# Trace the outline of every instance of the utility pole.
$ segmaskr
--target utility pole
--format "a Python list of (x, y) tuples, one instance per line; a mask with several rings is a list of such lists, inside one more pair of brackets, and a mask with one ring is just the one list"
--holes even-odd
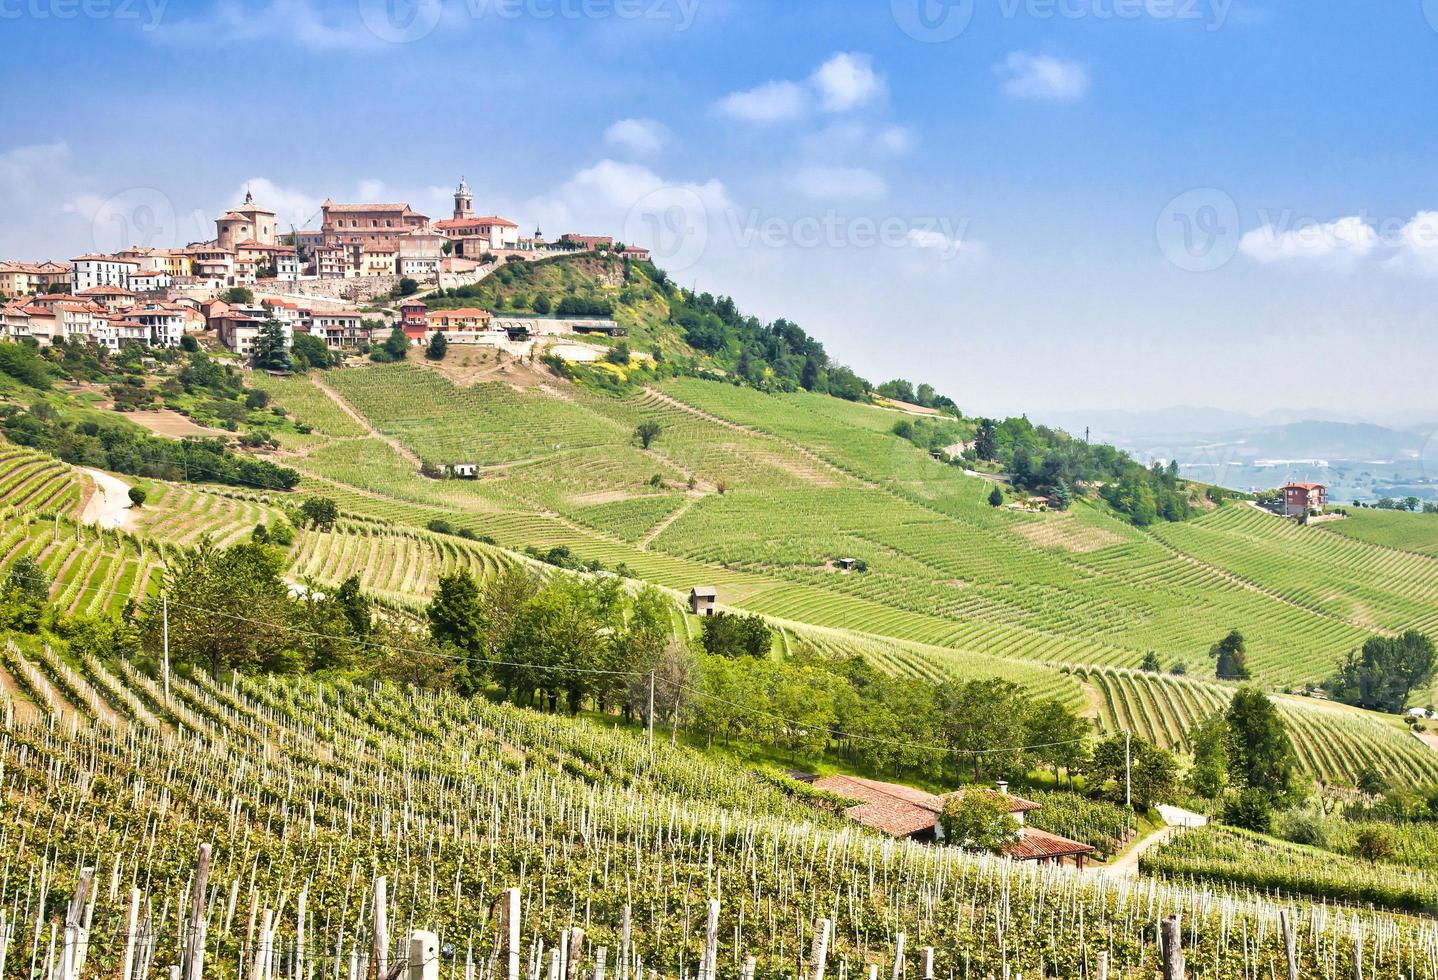
[(649, 677), (648, 711), (647, 718), (648, 740), (649, 747), (652, 752), (653, 746), (654, 720), (655, 700), (655, 672), (651, 671)]
[(163, 677), (165, 704), (168, 708), (170, 701), (170, 671), (169, 648), (168, 609), (167, 595), (162, 593), (162, 635), (163, 657)]
[(1132, 810), (1131, 762), (1131, 731), (1125, 731), (1125, 780), (1126, 802), (1127, 807)]

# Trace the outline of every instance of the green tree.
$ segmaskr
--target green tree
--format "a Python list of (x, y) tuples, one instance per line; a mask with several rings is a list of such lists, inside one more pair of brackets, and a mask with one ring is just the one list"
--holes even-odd
[(1364, 644), (1359, 654), (1349, 654), (1340, 665), (1337, 676), (1325, 685), (1334, 697), (1345, 702), (1376, 710), (1399, 714), (1408, 706), (1414, 691), (1425, 689), (1432, 684), (1438, 664), (1438, 655), (1431, 640), (1424, 634), (1410, 630), (1397, 637), (1371, 637)]
[(1222, 794), (1227, 782), (1228, 768), (1228, 745), (1229, 733), (1227, 721), (1221, 717), (1212, 717), (1196, 728), (1191, 735), (1193, 756), (1193, 762), (1188, 773), (1188, 782), (1191, 790), (1197, 795), (1207, 799), (1216, 799)]
[(142, 508), (146, 501), (147, 497), (147, 492), (142, 488), (138, 486), (131, 486), (128, 491), (128, 497), (133, 508)]
[(945, 801), (938, 823), (944, 843), (967, 850), (997, 854), (1002, 853), (1020, 839), (1020, 826), (1000, 794), (985, 790), (971, 790), (950, 795)]
[(1271, 833), (1273, 823), (1273, 796), (1265, 790), (1257, 788), (1247, 788), (1242, 790), (1228, 802), (1224, 809), (1223, 819), (1225, 823), (1260, 833)]
[(1162, 670), (1161, 664), (1157, 652), (1150, 649), (1146, 654), (1141, 665), (1141, 669), (1147, 672), (1157, 673)]
[(974, 447), (974, 452), (978, 459), (990, 461), (997, 459), (998, 455), (997, 429), (992, 419), (984, 418), (979, 420)]
[(11, 566), (5, 577), (4, 584), (4, 595), (7, 601), (45, 602), (48, 598), (51, 585), (50, 580), (34, 557), (22, 554)]
[(230, 306), (252, 306), (254, 302), (254, 294), (249, 288), (236, 286), (228, 289), (220, 294), (220, 300)]
[(1000, 488), (996, 484), (990, 492), (988, 496), (988, 502), (991, 507), (996, 508), (1001, 507), (1004, 503), (1005, 498)]
[(643, 449), (647, 450), (662, 432), (662, 426), (659, 422), (652, 420), (646, 420), (638, 425), (634, 431), (634, 437), (640, 444)]
[(435, 361), (441, 361), (446, 357), (448, 342), (443, 331), (435, 331), (432, 336), (427, 347), (425, 356), (429, 359)]
[(1089, 757), (1090, 722), (1076, 714), (1058, 699), (1047, 699), (1033, 703), (1027, 717), (1025, 727), (1025, 742), (1031, 747), (1030, 754), (1034, 760), (1051, 767), (1056, 779), (1061, 768), (1071, 772), (1084, 766)]
[(629, 366), (631, 359), (631, 352), (627, 343), (622, 341), (606, 352), (605, 359), (610, 363), (621, 366)]
[(331, 530), (338, 519), (338, 506), (332, 498), (321, 496), (313, 496), (305, 499), (300, 508), (300, 512), (307, 525), (319, 530)]
[(310, 334), (299, 333), (293, 337), (291, 351), (296, 370), (306, 370), (310, 368), (323, 369), (333, 366), (336, 362), (336, 355), (330, 351), (324, 340)]
[(355, 636), (362, 639), (368, 637), (373, 629), (373, 615), (371, 602), (362, 592), (358, 576), (352, 575), (344, 581), (336, 592), (335, 598), (345, 617), (350, 632)]
[(256, 367), (264, 370), (289, 371), (294, 368), (284, 327), (278, 320), (268, 319), (261, 324), (253, 350), (253, 360)]
[(961, 765), (970, 764), (975, 781), (979, 781), (985, 772), (1001, 775), (1014, 775), (1022, 770), (1022, 756), (1030, 699), (1025, 690), (1012, 682), (996, 679), (961, 681), (952, 678), (939, 685), (934, 694), (940, 713), (940, 731), (955, 760)]
[(1172, 754), (1141, 737), (1135, 735), (1128, 746), (1124, 734), (1117, 734), (1101, 742), (1094, 750), (1090, 773), (1099, 785), (1112, 784), (1108, 795), (1117, 802), (1124, 802), (1128, 786), (1126, 779), (1130, 770), (1126, 763), (1126, 748), (1131, 761), (1131, 789), (1133, 806), (1141, 811), (1172, 797), (1177, 787), (1178, 768)]
[(706, 652), (714, 655), (727, 657), (746, 656), (761, 658), (769, 656), (772, 645), (772, 633), (766, 621), (760, 616), (720, 612), (702, 619), (701, 642)]
[(1210, 657), (1216, 661), (1216, 676), (1222, 680), (1248, 680), (1252, 676), (1247, 664), (1247, 655), (1245, 639), (1238, 630), (1232, 630), (1224, 639), (1210, 649)]
[[(193, 551), (180, 555), (167, 570), (161, 592), (168, 600), (168, 636), (172, 663), (202, 666), (216, 676), (231, 670), (289, 673), (303, 666), (288, 630), (293, 614), (290, 589), (282, 577), (289, 560), (283, 551), (248, 542), (222, 550), (206, 539)], [(165, 622), (165, 605), (160, 596), (151, 596), (141, 609), (141, 631), (146, 649), (159, 651)]]
[(1227, 748), (1230, 776), (1235, 785), (1243, 788), (1261, 790), (1276, 798), (1289, 794), (1296, 766), (1296, 755), (1282, 719), (1273, 703), (1263, 692), (1247, 686), (1236, 692), (1225, 715), (1229, 734)]
[(431, 637), (437, 646), (454, 648), (472, 656), (483, 656), (487, 651), (485, 643), (485, 626), (480, 606), (478, 585), (467, 567), (440, 577), (437, 589), (426, 611)]

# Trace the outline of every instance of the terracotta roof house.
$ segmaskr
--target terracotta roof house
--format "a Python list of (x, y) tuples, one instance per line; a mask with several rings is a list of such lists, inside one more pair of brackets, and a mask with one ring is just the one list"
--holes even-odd
[(1307, 515), (1310, 511), (1322, 512), (1327, 506), (1326, 485), (1315, 483), (1294, 483), (1287, 484), (1281, 488), (1282, 496), (1283, 514), (1290, 517)]
[(940, 796), (911, 787), (846, 775), (835, 775), (813, 780), (813, 786), (857, 802), (842, 812), (851, 820), (892, 836), (927, 842), (942, 840), (938, 819), (946, 802), (955, 795), (983, 794), (1001, 801), (1019, 823), (1019, 840), (1005, 849), (1005, 855), (1016, 861), (1046, 861), (1056, 864), (1071, 858), (1081, 869), (1085, 857), (1096, 849), (1091, 846), (1025, 825), (1025, 814), (1041, 809), (1040, 804), (1009, 794), (1006, 783), (998, 783), (998, 789), (971, 788)]

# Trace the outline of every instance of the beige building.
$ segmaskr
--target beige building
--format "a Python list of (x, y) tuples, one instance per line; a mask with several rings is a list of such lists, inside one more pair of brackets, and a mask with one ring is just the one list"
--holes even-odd
[(72, 259), (71, 276), (71, 293), (76, 294), (101, 286), (114, 286), (129, 289), (131, 275), (139, 269), (138, 262), (106, 255), (84, 255)]
[(243, 204), (216, 219), (217, 236), (215, 244), (222, 249), (235, 252), (242, 243), (250, 242), (272, 246), (277, 243), (275, 213), (256, 204), (248, 191)]

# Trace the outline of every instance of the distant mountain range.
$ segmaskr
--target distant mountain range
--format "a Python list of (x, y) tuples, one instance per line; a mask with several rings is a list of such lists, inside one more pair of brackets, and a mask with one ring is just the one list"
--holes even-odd
[(1310, 413), (1282, 411), (1259, 415), (1209, 408), (1177, 407), (1153, 412), (1108, 411), (1057, 413), (1043, 420), (1081, 436), (1088, 426), (1091, 441), (1112, 443), (1142, 462), (1178, 460), (1186, 476), (1242, 490), (1272, 487), (1291, 479), (1329, 483), (1333, 500), (1370, 500), (1385, 496), (1413, 496), (1438, 500), (1438, 424), (1385, 425), (1357, 419), (1321, 419)]

